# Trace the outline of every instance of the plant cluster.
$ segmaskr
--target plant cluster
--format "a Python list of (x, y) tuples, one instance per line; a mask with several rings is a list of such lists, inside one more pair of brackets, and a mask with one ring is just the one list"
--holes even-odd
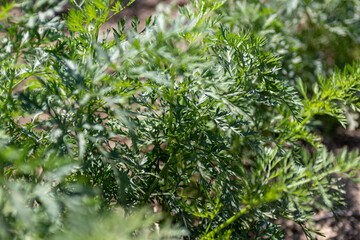
[[(320, 233), (313, 228), (311, 219), (319, 209), (333, 210), (343, 204), (342, 189), (336, 174), (354, 179), (360, 164), (359, 152), (342, 151), (338, 156), (325, 149), (316, 130), (316, 115), (328, 115), (338, 120), (343, 126), (347, 125), (347, 107), (359, 112), (360, 68), (357, 63), (310, 81), (306, 79), (295, 82), (283, 77), (298, 73), (288, 69), (305, 69), (306, 58), (303, 63), (286, 62), (278, 56), (280, 47), (274, 43), (276, 35), (286, 38), (286, 23), (271, 24), (281, 30), (266, 41), (260, 30), (248, 31), (244, 24), (233, 21), (239, 13), (237, 7), (226, 15), (221, 13), (229, 7), (229, 2), (212, 0), (191, 0), (189, 5), (181, 7), (175, 19), (171, 8), (164, 8), (159, 14), (146, 20), (145, 28), (139, 30), (139, 20), (135, 17), (129, 29), (124, 18), (119, 21), (116, 28), (110, 28), (103, 32), (103, 25), (132, 2), (105, 0), (71, 1), (73, 8), (61, 18), (55, 14), (61, 11), (66, 1), (46, 0), (5, 1), (1, 8), (0, 21), (1, 46), (0, 51), (0, 166), (0, 239), (283, 239), (284, 234), (277, 219), (286, 218), (299, 224), (309, 239)], [(15, 18), (10, 14), (13, 8), (21, 9), (21, 16)], [(260, 10), (255, 3), (245, 10)], [(156, 209), (161, 214), (154, 214), (148, 207)], [(293, 54), (302, 54), (301, 47)], [(249, 22), (254, 29), (261, 27)], [(245, 6), (239, 1), (237, 6)]]
[(328, 76), (333, 73), (335, 66), (342, 68), (348, 64), (352, 64), (355, 60), (359, 59), (359, 43), (360, 39), (359, 24), (359, 14), (360, 3), (356, 0), (345, 1), (339, 0), (320, 0), (316, 1), (302, 0), (271, 0), (267, 1), (251, 0), (243, 1), (239, 0), (235, 0), (233, 4), (228, 3), (218, 12), (225, 15), (223, 21), (227, 23), (232, 30), (245, 29), (255, 35), (262, 36), (266, 36), (268, 43), (265, 47), (270, 51), (279, 56), (282, 56), (281, 63), (282, 68), (280, 74), (287, 79), (294, 80), (301, 78), (310, 85), (317, 81), (317, 74)]

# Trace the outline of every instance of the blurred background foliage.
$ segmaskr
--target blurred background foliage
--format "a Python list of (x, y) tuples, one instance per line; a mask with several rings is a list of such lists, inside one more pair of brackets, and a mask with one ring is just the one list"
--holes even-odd
[(224, 16), (222, 21), (230, 26), (234, 31), (245, 30), (252, 34), (260, 36), (264, 36), (267, 40), (266, 48), (270, 51), (281, 57), (281, 62), (282, 68), (281, 73), (285, 79), (294, 80), (300, 78), (310, 85), (316, 82), (318, 73), (327, 76), (333, 72), (336, 67), (343, 69), (346, 65), (359, 60), (360, 52), (359, 46), (360, 40), (360, 2), (357, 0), (318, 0), (314, 1), (306, 0), (236, 0), (230, 1), (218, 12)]
[[(218, 13), (224, 16), (222, 22), (227, 24), (235, 31), (245, 31), (255, 35), (265, 37), (267, 43), (265, 48), (280, 57), (281, 66), (280, 77), (289, 80), (295, 84), (301, 79), (309, 90), (309, 96), (313, 95), (312, 87), (317, 81), (319, 75), (328, 77), (338, 69), (342, 69), (347, 65), (359, 61), (360, 55), (360, 0), (318, 0), (314, 1), (306, 0), (234, 0), (228, 2)], [(332, 139), (339, 138), (337, 131), (340, 126), (334, 118), (318, 114), (314, 127), (321, 131), (326, 140), (327, 146), (332, 147), (343, 147), (347, 145), (352, 148), (356, 148), (356, 144), (345, 144), (346, 140), (333, 143)], [(359, 114), (344, 106), (347, 111), (348, 130), (355, 130), (358, 126)]]

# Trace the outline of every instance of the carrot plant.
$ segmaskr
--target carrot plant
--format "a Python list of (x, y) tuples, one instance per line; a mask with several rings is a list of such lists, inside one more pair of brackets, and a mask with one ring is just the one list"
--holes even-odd
[[(71, 1), (73, 7), (61, 18), (55, 14), (61, 11), (66, 1), (23, 1), (5, 1), (0, 16), (1, 47), (0, 104), (0, 162), (1, 166), (0, 235), (3, 239), (212, 239), (281, 239), (285, 236), (277, 219), (286, 218), (299, 224), (308, 238), (321, 233), (313, 228), (311, 219), (318, 209), (333, 210), (342, 204), (342, 188), (334, 174), (340, 174), (353, 179), (360, 164), (358, 152), (344, 152), (335, 155), (324, 148), (321, 136), (314, 129), (314, 116), (326, 114), (333, 117), (346, 127), (345, 105), (359, 111), (358, 97), (360, 68), (355, 64), (335, 73), (328, 78), (320, 76), (308, 94), (308, 83), (299, 80), (296, 85), (280, 76), (282, 67), (279, 57), (268, 50), (267, 42), (263, 37), (233, 28), (226, 19), (217, 14), (225, 5), (225, 1), (191, 0), (190, 4), (179, 9), (176, 18), (172, 17), (173, 11), (167, 7), (147, 21), (144, 28), (140, 29), (137, 17), (128, 26), (124, 19), (119, 20), (117, 26), (104, 30), (105, 23), (133, 1), (109, 1), (105, 0)], [(13, 17), (11, 9), (22, 11), (20, 17)], [(156, 210), (161, 215), (154, 214), (149, 208)]]

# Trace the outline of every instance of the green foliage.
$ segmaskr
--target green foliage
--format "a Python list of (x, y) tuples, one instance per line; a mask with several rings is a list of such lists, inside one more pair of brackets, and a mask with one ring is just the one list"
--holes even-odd
[[(346, 126), (346, 106), (358, 111), (358, 100), (360, 67), (356, 64), (328, 77), (319, 75), (315, 84), (299, 80), (297, 86), (284, 78), (283, 72), (301, 65), (292, 63), (284, 64), (277, 54), (275, 41), (265, 41), (257, 31), (248, 33), (233, 21), (236, 11), (225, 17), (215, 14), (227, 8), (229, 3), (212, 0), (193, 0), (190, 6), (183, 7), (175, 20), (171, 15), (171, 9), (167, 9), (146, 21), (146, 27), (140, 30), (137, 17), (132, 22), (132, 29), (126, 29), (125, 20), (120, 20), (117, 27), (102, 32), (107, 21), (132, 2), (96, 0), (90, 1), (71, 1), (74, 6), (63, 19), (54, 16), (66, 2), (46, 0), (14, 2), (4, 6), (0, 18), (0, 30), (3, 34), (0, 51), (0, 132), (1, 195), (0, 202), (0, 237), (6, 239), (181, 239), (238, 239), (261, 238), (282, 239), (284, 234), (276, 220), (285, 217), (299, 224), (309, 238), (316, 232), (311, 223), (312, 216), (320, 209), (332, 210), (342, 205), (342, 189), (334, 173), (353, 178), (355, 170), (360, 169), (359, 153), (344, 151), (336, 156), (324, 148), (314, 126), (314, 116), (327, 114)], [(12, 6), (21, 8), (22, 16), (16, 19), (7, 13)], [(140, 209), (150, 206), (161, 211), (163, 217), (153, 216), (152, 211)]]
[(321, 0), (317, 1), (297, 0), (270, 0), (266, 1), (252, 0), (235, 0), (233, 5), (229, 3), (221, 9), (221, 13), (224, 14), (224, 21), (229, 24), (234, 31), (243, 28), (255, 35), (266, 36), (269, 42), (266, 48), (282, 57), (281, 61), (282, 65), (281, 75), (288, 79), (296, 79), (301, 78), (310, 85), (316, 82), (317, 74), (322, 74), (328, 76), (333, 72), (335, 66), (343, 68), (346, 64), (350, 64), (359, 59), (359, 17), (358, 15), (360, 4), (358, 0), (351, 0), (347, 1), (339, 0)]

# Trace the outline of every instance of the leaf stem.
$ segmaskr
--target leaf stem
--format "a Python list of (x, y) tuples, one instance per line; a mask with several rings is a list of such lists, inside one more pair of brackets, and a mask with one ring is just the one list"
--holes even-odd
[(207, 234), (203, 237), (202, 236), (201, 240), (213, 239), (215, 235), (225, 228), (240, 217), (241, 216), (251, 209), (251, 205), (247, 205), (246, 207), (223, 223), (213, 230)]

